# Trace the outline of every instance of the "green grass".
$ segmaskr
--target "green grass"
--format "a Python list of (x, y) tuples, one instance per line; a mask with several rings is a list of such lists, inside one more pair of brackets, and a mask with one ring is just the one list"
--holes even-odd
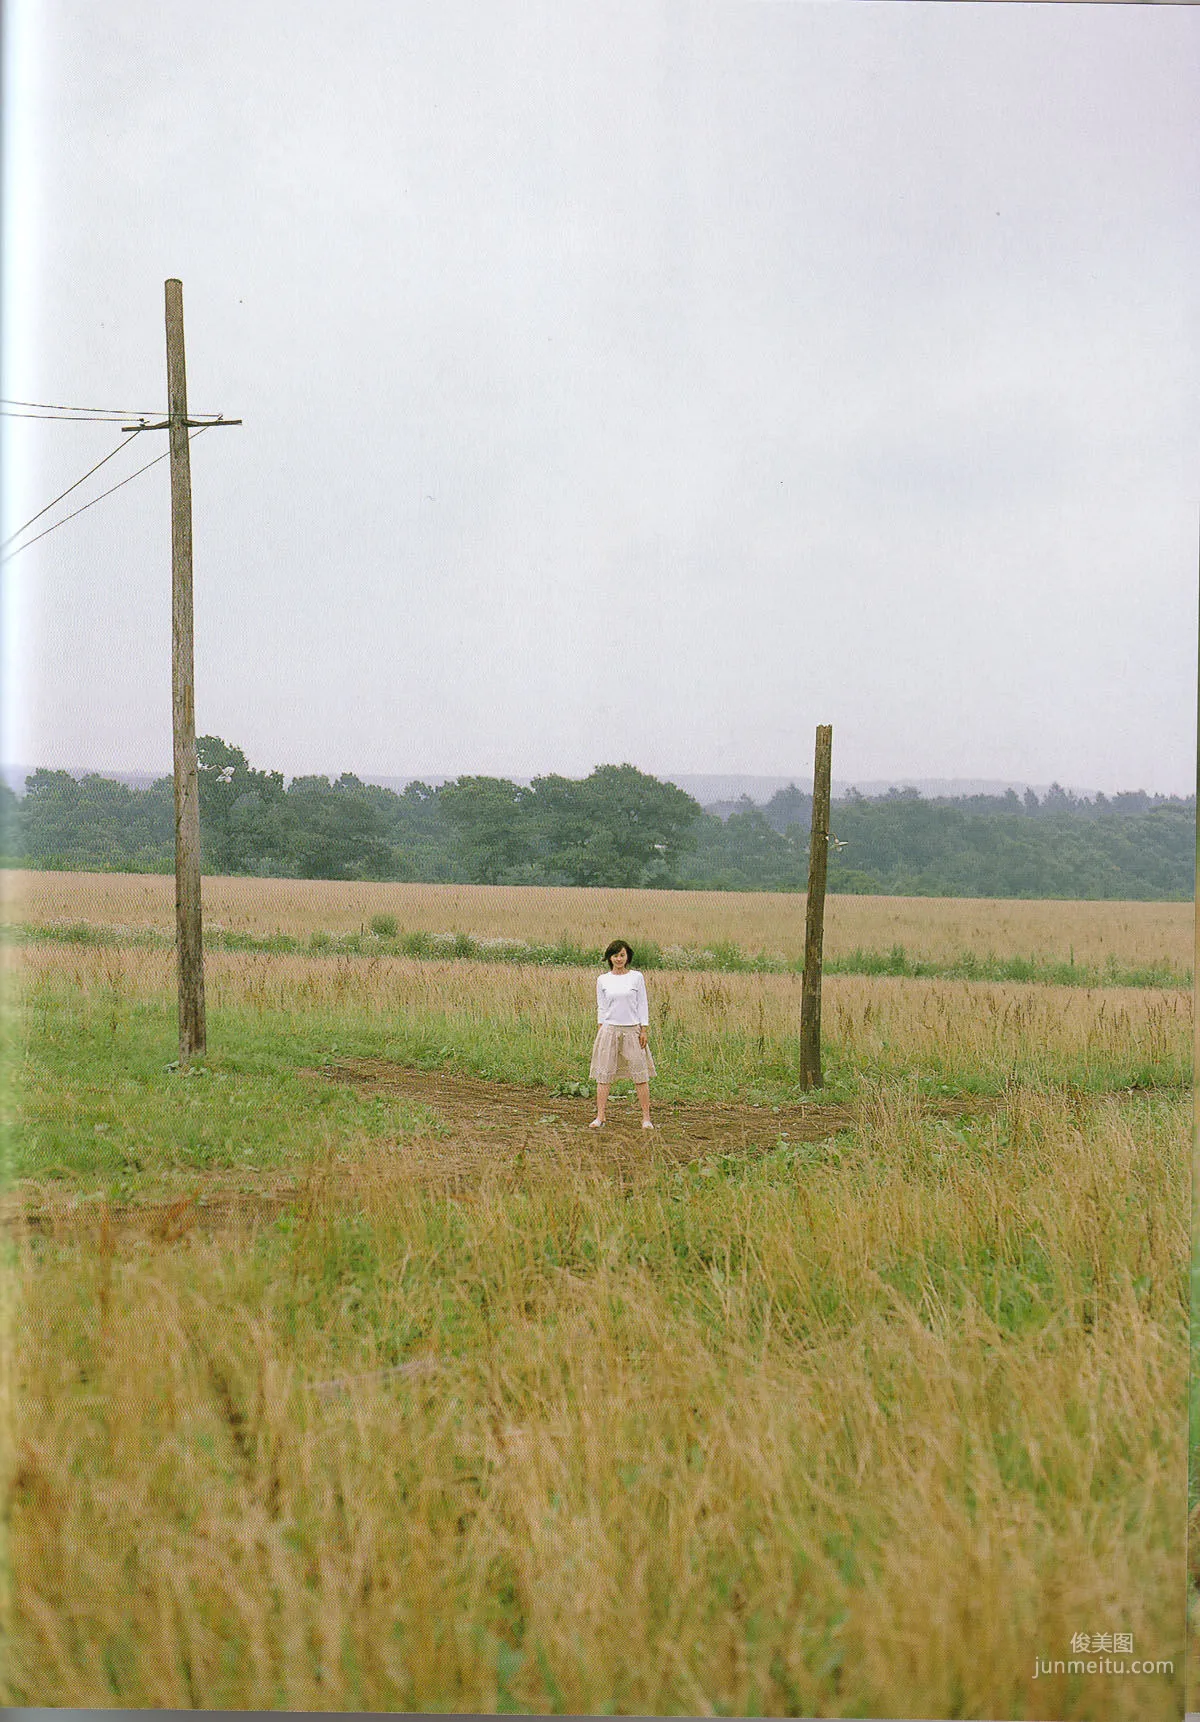
[(259, 1020), (247, 1013), (219, 1013), (211, 1020), (212, 1056), (181, 1073), (169, 1057), (175, 1015), (163, 1002), (112, 1001), (105, 1009), (49, 988), (32, 997), (9, 1074), (19, 1092), (22, 1122), (8, 1149), (10, 1176), (86, 1180), (122, 1197), (140, 1186), (146, 1175), (241, 1167), (248, 1172), (309, 1163), (338, 1141), (353, 1150), (355, 1143), (411, 1140), (441, 1129), (429, 1109), (318, 1082), (300, 1073), (341, 1054), (377, 1054), (381, 1036), (367, 1032), (333, 1037), (317, 1028), (297, 1036), (292, 1019)]
[(886, 953), (858, 948), (847, 955), (830, 959), (824, 967), (831, 973), (1026, 983), (1089, 988), (1112, 987), (1186, 988), (1192, 985), (1192, 971), (1176, 971), (1169, 964), (1129, 965), (1110, 955), (1103, 966), (1037, 957), (999, 957), (992, 953), (981, 956), (967, 951), (943, 963), (908, 956), (903, 946), (895, 945)]

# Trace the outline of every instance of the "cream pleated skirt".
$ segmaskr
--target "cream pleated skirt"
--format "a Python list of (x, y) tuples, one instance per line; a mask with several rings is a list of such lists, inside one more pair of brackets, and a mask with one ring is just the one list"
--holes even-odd
[(654, 1062), (648, 1047), (643, 1050), (638, 1041), (639, 1029), (635, 1026), (601, 1025), (597, 1032), (592, 1051), (589, 1073), (591, 1079), (601, 1083), (608, 1084), (623, 1077), (636, 1083), (645, 1083), (656, 1074)]

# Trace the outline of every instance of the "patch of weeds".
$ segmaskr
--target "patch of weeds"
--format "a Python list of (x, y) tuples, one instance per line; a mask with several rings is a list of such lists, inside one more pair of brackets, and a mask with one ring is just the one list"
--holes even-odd
[(295, 954), (304, 949), (301, 940), (281, 931), (262, 936), (244, 932), (235, 932), (216, 929), (206, 933), (204, 939), (205, 947), (233, 952), (275, 955)]
[(434, 1107), (424, 1103), (407, 1104), (389, 1108), (386, 1122), (389, 1130), (400, 1138), (432, 1138), (443, 1139), (449, 1135), (449, 1129)]
[(751, 966), (745, 954), (732, 941), (718, 940), (708, 947), (711, 954), (713, 968), (720, 972), (739, 973)]
[(786, 1132), (781, 1132), (775, 1147), (764, 1158), (764, 1164), (781, 1170), (798, 1171), (829, 1168), (837, 1169), (846, 1161), (855, 1140), (855, 1132), (843, 1129), (827, 1137), (815, 1140), (791, 1140)]
[(104, 936), (107, 930), (84, 923), (70, 923), (52, 928), (42, 929), (42, 935), (51, 937), (60, 942), (72, 944), (97, 945), (109, 942)]
[(743, 1181), (757, 1172), (760, 1167), (771, 1158), (772, 1150), (749, 1149), (738, 1152), (727, 1150), (712, 1152), (693, 1162), (686, 1172), (692, 1178), (715, 1179), (737, 1182)]
[(967, 1271), (980, 1282), (980, 1298), (1000, 1329), (1015, 1338), (1044, 1327), (1059, 1302), (1056, 1277), (1041, 1244), (1036, 1240), (1029, 1240), (1020, 1245), (1016, 1260), (1005, 1260), (986, 1248), (974, 1253), (967, 1263)]

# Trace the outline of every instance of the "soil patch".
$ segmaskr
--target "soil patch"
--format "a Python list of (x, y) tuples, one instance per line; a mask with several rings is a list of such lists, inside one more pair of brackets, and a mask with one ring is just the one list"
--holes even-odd
[[(272, 1222), (279, 1214), (349, 1206), (370, 1212), (400, 1184), (415, 1184), (469, 1200), (483, 1182), (514, 1184), (564, 1166), (634, 1185), (663, 1169), (720, 1154), (751, 1158), (789, 1142), (820, 1142), (865, 1119), (863, 1109), (811, 1100), (775, 1105), (654, 1101), (654, 1131), (643, 1131), (634, 1097), (611, 1099), (604, 1129), (592, 1132), (593, 1099), (371, 1059), (348, 1059), (303, 1072), (311, 1081), (346, 1084), (368, 1093), (390, 1095), (430, 1111), (430, 1130), (382, 1140), (366, 1154), (339, 1155), (286, 1176), (262, 1176), (249, 1183), (245, 1171), (220, 1170), (190, 1180), (170, 1198), (110, 1202), (102, 1196), (28, 1185), (0, 1199), (0, 1227), (111, 1249), (114, 1235), (136, 1233), (162, 1244)], [(954, 1118), (999, 1110), (1003, 1098), (962, 1095), (905, 1101), (926, 1117)]]
[[(515, 1144), (550, 1129), (577, 1138), (581, 1133), (591, 1148), (602, 1153), (616, 1142), (677, 1161), (696, 1160), (712, 1153), (749, 1153), (776, 1148), (782, 1135), (792, 1142), (825, 1140), (862, 1119), (861, 1109), (812, 1100), (774, 1105), (722, 1102), (653, 1101), (654, 1132), (643, 1131), (634, 1097), (610, 1099), (605, 1127), (600, 1132), (587, 1129), (595, 1113), (592, 1097), (559, 1096), (546, 1089), (489, 1081), (444, 1071), (403, 1067), (381, 1059), (343, 1060), (306, 1073), (324, 1080), (348, 1084), (370, 1093), (388, 1094), (430, 1109), (450, 1138), (482, 1136)], [(961, 1095), (916, 1101), (922, 1115), (948, 1118), (998, 1110), (1001, 1098)]]

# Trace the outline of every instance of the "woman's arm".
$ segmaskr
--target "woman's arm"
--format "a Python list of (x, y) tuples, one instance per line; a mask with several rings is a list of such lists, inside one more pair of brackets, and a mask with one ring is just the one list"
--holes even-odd
[(639, 1042), (644, 1046), (647, 1038), (649, 1017), (648, 1000), (644, 977), (639, 973), (636, 984), (635, 998), (639, 1028)]

